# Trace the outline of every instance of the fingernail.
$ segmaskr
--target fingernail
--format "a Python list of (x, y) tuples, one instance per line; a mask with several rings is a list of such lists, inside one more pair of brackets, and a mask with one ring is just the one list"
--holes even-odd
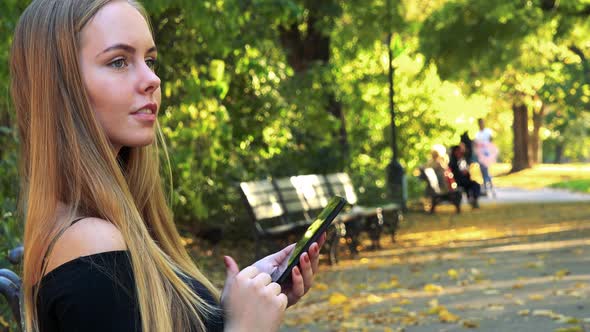
[(308, 254), (305, 254), (304, 257), (304, 261), (305, 259), (306, 263), (309, 263), (310, 261)]
[(228, 267), (229, 269), (228, 257), (229, 256), (223, 256), (224, 263), (227, 269)]
[(293, 270), (293, 273), (296, 275), (300, 275), (300, 272), (298, 268), (296, 266)]

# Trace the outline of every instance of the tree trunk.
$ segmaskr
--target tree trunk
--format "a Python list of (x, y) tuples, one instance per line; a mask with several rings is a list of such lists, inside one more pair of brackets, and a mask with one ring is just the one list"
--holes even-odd
[(560, 164), (563, 162), (563, 158), (564, 144), (560, 142), (561, 143), (557, 143), (555, 147), (555, 158), (554, 163), (559, 164)]
[(528, 150), (528, 111), (525, 104), (515, 102), (512, 106), (514, 118), (513, 125), (513, 132), (514, 136), (513, 145), (513, 152), (514, 152), (511, 172), (517, 172), (531, 167)]
[[(315, 63), (320, 63), (323, 65), (328, 65), (330, 56), (330, 39), (329, 35), (324, 35), (318, 25), (321, 24), (315, 16), (313, 8), (308, 8), (310, 12), (307, 21), (308, 30), (303, 35), (299, 29), (300, 22), (295, 22), (287, 28), (280, 28), (280, 40), (283, 47), (285, 48), (288, 62), (297, 74), (305, 75), (310, 66)], [(339, 143), (344, 157), (348, 159), (349, 146), (346, 126), (345, 115), (342, 108), (342, 104), (336, 98), (334, 92), (335, 88), (327, 86), (327, 111), (340, 121), (340, 128), (337, 134)]]
[(542, 163), (542, 144), (539, 133), (544, 120), (545, 110), (545, 104), (541, 103), (539, 107), (535, 107), (535, 109), (533, 112), (533, 130), (530, 136), (530, 155), (529, 153), (531, 163), (533, 164)]
[(328, 107), (328, 111), (335, 117), (339, 119), (341, 123), (339, 130), (339, 143), (341, 147), (344, 156), (348, 157), (349, 149), (348, 137), (346, 127), (346, 121), (344, 113), (342, 108), (342, 104), (336, 100), (333, 94), (328, 97), (330, 98)]

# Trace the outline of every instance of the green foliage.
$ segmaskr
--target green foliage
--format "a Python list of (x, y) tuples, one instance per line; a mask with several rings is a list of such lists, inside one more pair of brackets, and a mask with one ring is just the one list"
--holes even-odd
[[(391, 129), (387, 75), (389, 46), (394, 56), (395, 114), (400, 160), (410, 180), (410, 192), (418, 194), (422, 185), (411, 177), (412, 171), (426, 161), (432, 144), (455, 145), (466, 130), (472, 138), (477, 130), (476, 120), (484, 116), (496, 133), (495, 141), (500, 147), (502, 160), (509, 160), (511, 151), (510, 104), (516, 98), (526, 99), (532, 105), (538, 95), (549, 106), (542, 133), (548, 147), (563, 145), (565, 157), (572, 160), (588, 158), (584, 140), (572, 141), (576, 135), (587, 135), (587, 118), (579, 116), (582, 109), (588, 109), (588, 65), (572, 52), (570, 45), (586, 46), (589, 24), (574, 13), (583, 13), (587, 7), (575, 1), (561, 1), (558, 9), (546, 10), (540, 1), (519, 2), (509, 1), (392, 0), (389, 13), (386, 0), (323, 1), (301, 0), (227, 0), (223, 1), (147, 0), (143, 2), (150, 14), (160, 55), (159, 75), (162, 79), (163, 102), (160, 122), (170, 150), (173, 181), (173, 206), (177, 221), (196, 229), (209, 226), (238, 227), (246, 216), (237, 189), (237, 182), (270, 176), (346, 171), (351, 174), (363, 203), (374, 204), (387, 200), (385, 169), (392, 156), (390, 145)], [(9, 94), (1, 93), (0, 100), (2, 161), (1, 198), (16, 198), (16, 145), (13, 114), (9, 110)], [(27, 1), (2, 1), (0, 24), (0, 60), (7, 61), (13, 26)], [(327, 57), (298, 58), (315, 51), (308, 45), (327, 47)], [(6, 67), (0, 67), (0, 89), (8, 91), (8, 75)], [(289, 33), (297, 35), (304, 49), (294, 49), (287, 39)], [(393, 32), (392, 46), (384, 45), (389, 32)], [(3, 212), (15, 212), (13, 200)], [(305, 44), (306, 39), (318, 37), (323, 40)], [(342, 118), (334, 112), (334, 104), (342, 110)], [(305, 63), (301, 68), (294, 66), (294, 59)]]
[[(22, 225), (16, 216), (16, 203), (18, 191), (17, 161), (16, 154), (17, 141), (14, 123), (14, 116), (10, 109), (9, 94), (9, 74), (7, 65), (1, 65), (0, 70), (0, 269), (5, 268), (16, 269), (7, 261), (7, 254), (9, 250), (22, 243)], [(0, 41), (0, 63), (8, 64), (9, 52), (12, 39), (12, 32), (16, 24), (16, 20), (26, 4), (22, 1), (9, 0), (0, 2)], [(0, 329), (8, 328), (3, 322), (9, 323), (12, 331), (16, 331), (8, 306), (4, 301), (0, 301)]]

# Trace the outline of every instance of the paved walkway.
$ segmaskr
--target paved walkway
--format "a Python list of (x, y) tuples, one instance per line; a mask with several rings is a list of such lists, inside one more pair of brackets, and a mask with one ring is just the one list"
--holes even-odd
[[(545, 204), (529, 210), (496, 209), (497, 217), (486, 214), (485, 205), (526, 202), (540, 203), (590, 201), (590, 195), (575, 194), (553, 189), (530, 191), (513, 188), (498, 188), (496, 199), (482, 198), (482, 209), (473, 212), (469, 209), (457, 217), (449, 210), (413, 226), (425, 230), (407, 229), (397, 244), (386, 244), (383, 249), (375, 251), (362, 251), (359, 257), (343, 261), (334, 267), (323, 266), (315, 286), (300, 304), (288, 310), (283, 331), (402, 331), (413, 332), (452, 331), (583, 332), (590, 331), (590, 208), (583, 204), (560, 208)], [(439, 228), (432, 231), (423, 222), (431, 222)], [(481, 219), (478, 224), (468, 222), (479, 215)], [(454, 220), (450, 225), (445, 222), (445, 218)]]

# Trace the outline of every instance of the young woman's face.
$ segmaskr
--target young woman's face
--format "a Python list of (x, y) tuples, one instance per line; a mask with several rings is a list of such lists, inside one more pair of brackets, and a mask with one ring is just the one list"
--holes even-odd
[(98, 11), (81, 32), (80, 63), (83, 78), (94, 112), (116, 152), (123, 146), (133, 147), (144, 146), (154, 142), (154, 126), (161, 99), (160, 80), (154, 72), (154, 66), (157, 55), (155, 44), (146, 21), (139, 12), (125, 1), (116, 1), (108, 4)]

